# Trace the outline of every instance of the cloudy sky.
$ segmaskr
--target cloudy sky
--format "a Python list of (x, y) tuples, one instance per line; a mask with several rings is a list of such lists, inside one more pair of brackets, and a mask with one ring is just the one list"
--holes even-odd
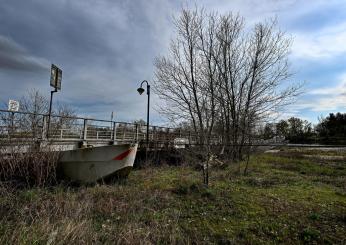
[[(50, 90), (49, 81), (51, 63), (58, 65), (63, 71), (62, 91), (56, 94), (54, 100), (69, 104), (76, 109), (79, 115), (108, 119), (113, 110), (116, 115), (118, 121), (131, 121), (145, 117), (146, 97), (137, 95), (136, 88), (143, 79), (152, 80), (154, 71), (153, 62), (156, 56), (166, 54), (170, 38), (174, 35), (172, 16), (178, 14), (181, 7), (186, 5), (188, 1), (158, 0), (14, 0), (0, 0), (0, 103), (7, 103), (8, 99), (18, 99), (30, 89), (35, 88), (48, 95)], [(294, 74), (292, 81), (305, 82), (305, 93), (296, 103), (285, 110), (282, 117), (297, 116), (317, 123), (318, 116), (326, 116), (330, 112), (346, 112), (346, 0), (341, 0), (216, 0), (205, 0), (192, 3), (221, 13), (229, 11), (238, 12), (245, 17), (248, 25), (276, 16), (281, 28), (295, 39), (290, 57)], [(157, 112), (152, 113), (152, 123), (161, 124), (166, 121)], [(153, 104), (161, 103), (154, 95)]]

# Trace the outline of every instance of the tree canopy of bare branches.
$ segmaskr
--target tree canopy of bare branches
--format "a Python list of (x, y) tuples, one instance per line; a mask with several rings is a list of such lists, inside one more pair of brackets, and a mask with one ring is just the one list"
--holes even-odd
[(199, 143), (209, 146), (213, 134), (218, 134), (222, 139), (224, 145), (234, 160), (241, 159), (244, 152), (244, 145), (251, 143), (252, 130), (256, 124), (292, 101), (299, 94), (301, 85), (297, 84), (285, 84), (291, 76), (288, 58), (292, 41), (285, 33), (279, 29), (276, 20), (270, 20), (256, 24), (251, 28), (246, 27), (244, 18), (236, 14), (229, 13), (227, 14), (209, 13), (202, 9), (183, 9), (179, 17), (175, 19), (176, 37), (171, 41), (168, 55), (158, 57), (155, 62), (156, 70), (155, 91), (166, 103), (160, 110), (175, 121), (188, 121), (199, 136)]

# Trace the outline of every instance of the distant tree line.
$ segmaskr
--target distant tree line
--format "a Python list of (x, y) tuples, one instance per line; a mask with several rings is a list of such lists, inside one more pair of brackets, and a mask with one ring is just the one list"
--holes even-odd
[(261, 134), (264, 139), (268, 139), (272, 138), (276, 136), (283, 136), (291, 143), (309, 143), (332, 144), (346, 144), (346, 113), (331, 113), (325, 118), (321, 118), (318, 124), (314, 126), (309, 122), (296, 117), (292, 117), (286, 120), (280, 120), (277, 124), (271, 123), (266, 123), (262, 130), (261, 129)]
[(320, 119), (320, 121), (318, 125), (316, 125), (315, 129), (318, 135), (319, 139), (319, 141), (327, 143), (344, 144), (346, 144), (346, 113), (335, 113), (337, 114), (330, 113), (328, 117)]

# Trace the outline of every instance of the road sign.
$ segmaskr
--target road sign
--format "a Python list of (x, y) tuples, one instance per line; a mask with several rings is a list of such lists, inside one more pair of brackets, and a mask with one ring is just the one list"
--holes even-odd
[(8, 111), (10, 111), (17, 112), (19, 109), (19, 102), (14, 100), (9, 100), (8, 105)]
[(53, 63), (51, 67), (51, 72), (50, 85), (56, 89), (57, 90), (61, 90), (62, 71), (62, 70), (57, 67)]

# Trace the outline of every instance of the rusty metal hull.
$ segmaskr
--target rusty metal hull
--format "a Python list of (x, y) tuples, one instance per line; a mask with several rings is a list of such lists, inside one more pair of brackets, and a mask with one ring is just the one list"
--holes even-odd
[(129, 173), (128, 169), (132, 169), (137, 151), (137, 144), (120, 144), (118, 145), (114, 145), (97, 147), (85, 148), (63, 152), (59, 164), (64, 175), (71, 180), (86, 183), (90, 183), (102, 180), (117, 175), (117, 173)]

